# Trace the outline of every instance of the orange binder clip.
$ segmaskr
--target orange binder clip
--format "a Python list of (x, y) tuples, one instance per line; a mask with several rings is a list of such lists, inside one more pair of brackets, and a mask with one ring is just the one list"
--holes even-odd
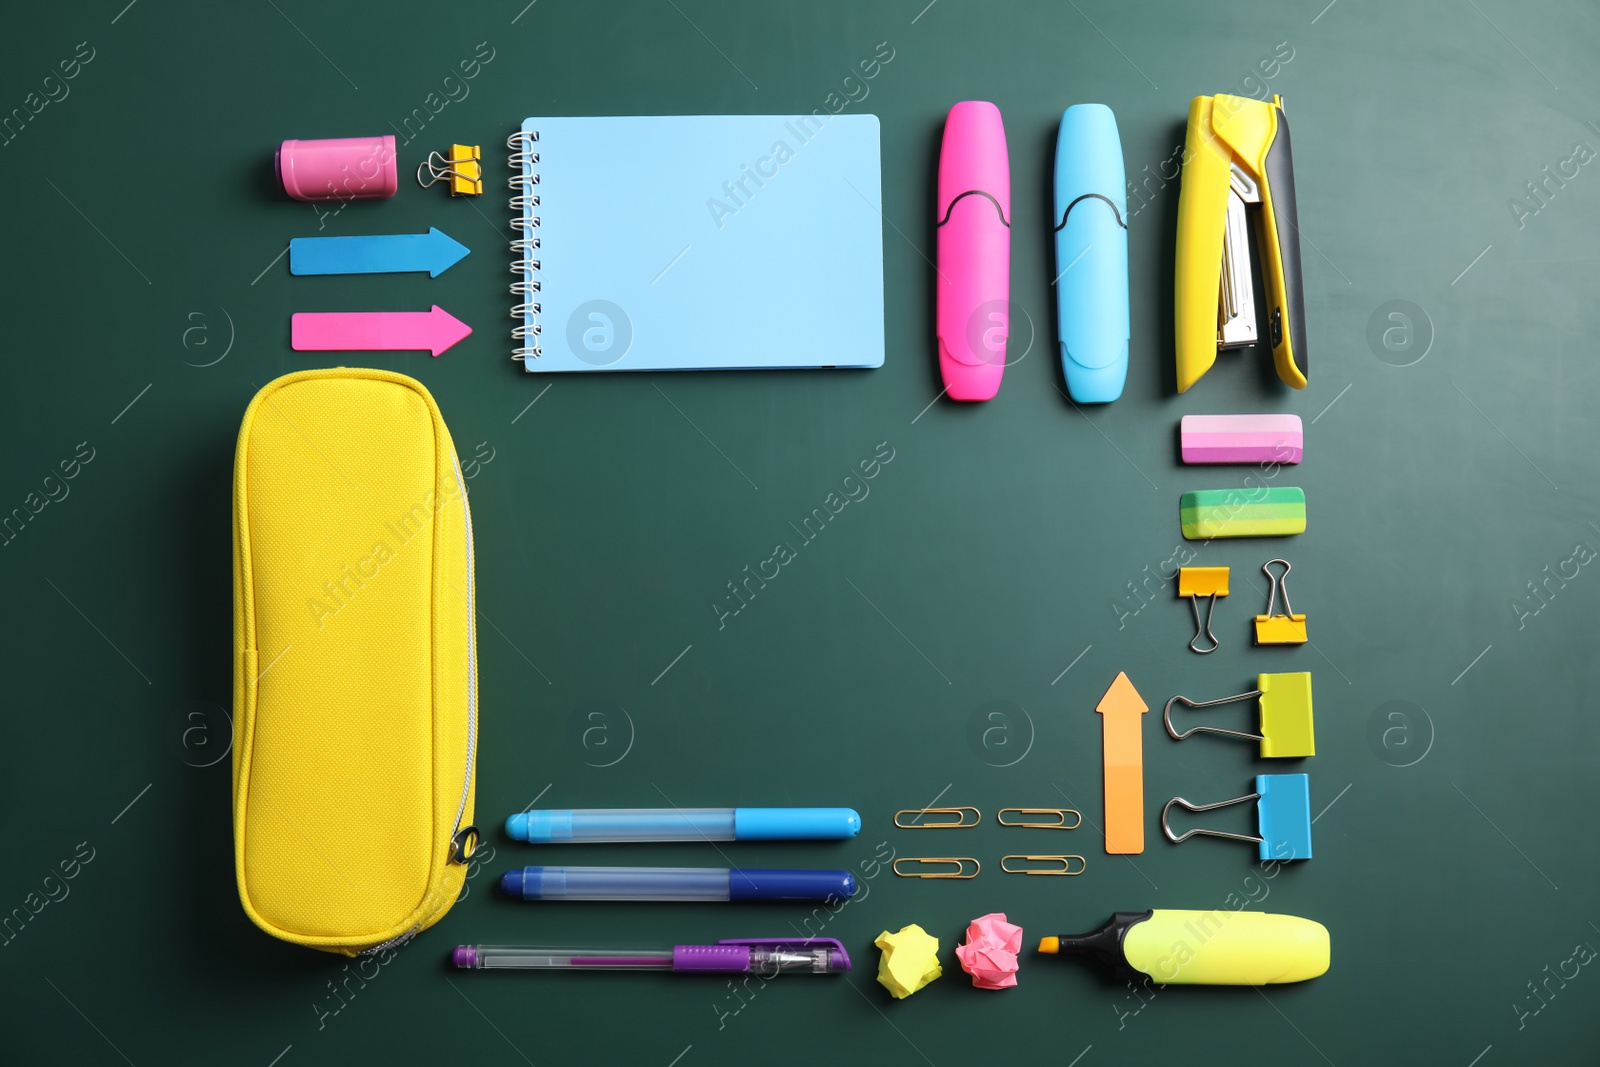
[(1141, 854), (1144, 850), (1142, 740), (1142, 718), (1148, 708), (1124, 672), (1120, 672), (1095, 709), (1103, 717), (1104, 813), (1105, 848), (1108, 854)]

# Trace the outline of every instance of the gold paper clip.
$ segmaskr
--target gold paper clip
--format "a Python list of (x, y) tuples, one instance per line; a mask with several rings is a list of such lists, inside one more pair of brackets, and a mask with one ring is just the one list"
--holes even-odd
[[(977, 859), (968, 857), (902, 857), (893, 861), (892, 868), (895, 874), (900, 877), (930, 879), (974, 879), (982, 868)], [(901, 862), (921, 864), (943, 864), (954, 865), (954, 870), (937, 873), (904, 872), (898, 869)], [(965, 873), (967, 863), (973, 864), (972, 873)]]
[(417, 180), (424, 188), (448, 179), (452, 196), (464, 195), (471, 196), (482, 195), (483, 189), (480, 146), (452, 144), (447, 157), (433, 151), (418, 168)]
[[(1280, 558), (1270, 560), (1261, 567), (1270, 580), (1269, 602), (1265, 614), (1255, 616), (1255, 641), (1257, 645), (1282, 644), (1303, 644), (1307, 642), (1306, 619), (1305, 614), (1293, 614), (1287, 594), (1286, 579), (1291, 567), (1286, 560)], [(1274, 614), (1275, 603), (1281, 597), (1284, 603), (1284, 613)], [(1281, 575), (1275, 575), (1271, 569), (1273, 564), (1280, 564), (1284, 567)]]
[[(1006, 873), (1030, 875), (1065, 876), (1075, 876), (1083, 873), (1086, 868), (1086, 861), (1082, 856), (1074, 855), (1010, 855), (1001, 858), (1001, 869)], [(1007, 862), (1012, 860), (1031, 862), (1045, 862), (1058, 863), (1062, 866), (1058, 869), (1025, 869), (1008, 866)], [(1078, 865), (1076, 870), (1072, 869), (1072, 860), (1077, 860)]]
[[(974, 828), (981, 822), (981, 814), (976, 807), (946, 807), (942, 808), (902, 809), (894, 814), (894, 827), (905, 829), (941, 828)], [(901, 818), (906, 815), (913, 815), (913, 820), (928, 815), (955, 815), (954, 821), (948, 819), (932, 822), (902, 822)], [(966, 821), (966, 815), (970, 811), (973, 821)]]
[[(1074, 809), (1024, 808), (1001, 808), (997, 814), (997, 819), (1000, 825), (1010, 827), (1037, 828), (1048, 828), (1068, 830), (1076, 829), (1081, 824), (1082, 818), (1081, 813)], [(1055, 821), (1006, 821), (1005, 816), (1010, 811), (1024, 816), (1039, 815), (1055, 815)], [(1076, 818), (1073, 824), (1065, 824), (1065, 818), (1069, 814)]]

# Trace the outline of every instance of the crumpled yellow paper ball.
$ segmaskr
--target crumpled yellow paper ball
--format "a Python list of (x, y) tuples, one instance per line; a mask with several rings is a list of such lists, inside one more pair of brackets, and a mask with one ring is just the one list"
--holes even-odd
[(904, 999), (942, 975), (942, 968), (937, 957), (939, 945), (938, 939), (930, 935), (917, 924), (909, 924), (894, 934), (884, 930), (874, 942), (881, 951), (877, 980), (897, 999)]

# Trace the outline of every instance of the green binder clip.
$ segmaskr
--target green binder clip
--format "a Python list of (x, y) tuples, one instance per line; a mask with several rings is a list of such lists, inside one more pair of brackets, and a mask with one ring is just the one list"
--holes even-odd
[[(1259, 755), (1263, 758), (1290, 758), (1307, 757), (1315, 755), (1311, 674), (1306, 672), (1258, 674), (1257, 690), (1199, 703), (1181, 695), (1170, 699), (1164, 708), (1163, 719), (1167, 732), (1177, 741), (1199, 732), (1259, 741)], [(1259, 697), (1260, 733), (1250, 733), (1207, 726), (1195, 726), (1181, 733), (1176, 730), (1172, 722), (1173, 705), (1178, 702), (1189, 708), (1205, 708)]]

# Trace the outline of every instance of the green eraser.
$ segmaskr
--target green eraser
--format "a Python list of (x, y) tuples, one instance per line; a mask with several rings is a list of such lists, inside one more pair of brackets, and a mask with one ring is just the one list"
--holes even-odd
[(1302, 533), (1306, 528), (1306, 507), (1304, 492), (1299, 487), (1261, 488), (1252, 489), (1201, 490), (1181, 494), (1180, 517), (1183, 537), (1190, 540), (1207, 540), (1218, 538), (1291, 535)]

